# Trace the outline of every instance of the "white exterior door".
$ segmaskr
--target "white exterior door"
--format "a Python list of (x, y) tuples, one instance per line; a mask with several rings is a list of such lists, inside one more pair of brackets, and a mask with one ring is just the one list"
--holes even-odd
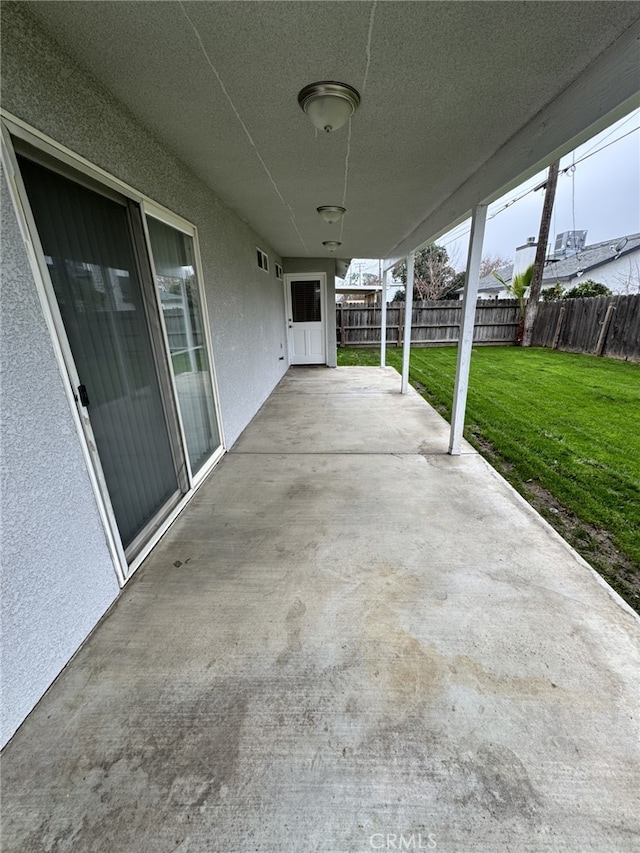
[(287, 276), (285, 280), (290, 364), (326, 364), (325, 291), (325, 274), (300, 274)]

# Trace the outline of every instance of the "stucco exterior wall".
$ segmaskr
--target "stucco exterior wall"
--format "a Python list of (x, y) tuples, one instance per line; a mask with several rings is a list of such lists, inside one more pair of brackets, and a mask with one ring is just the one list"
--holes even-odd
[(327, 365), (332, 368), (337, 366), (336, 310), (335, 304), (335, 277), (336, 267), (334, 258), (283, 258), (283, 273), (286, 274), (323, 272), (327, 277), (326, 312), (327, 334)]
[[(285, 372), (287, 362), (278, 360), (286, 351), (283, 284), (275, 277), (275, 261), (282, 261), (272, 248), (215, 195), (206, 185), (142, 128), (120, 104), (57, 46), (26, 13), (9, 3), (3, 10), (2, 42), (3, 108), (195, 224), (198, 229), (226, 440), (230, 447)], [(256, 245), (269, 254), (270, 270), (268, 274), (257, 268)]]
[[(4, 443), (0, 466), (4, 534), (3, 544), (4, 689), (2, 743), (6, 742), (118, 594), (117, 584), (69, 404), (10, 201), (3, 180), (3, 429)], [(196, 225), (198, 230), (226, 445), (231, 446), (287, 369), (283, 282), (275, 278), (275, 262), (280, 260), (272, 248), (169, 152), (40, 29), (24, 10), (11, 3), (2, 8), (3, 108)], [(270, 255), (270, 273), (257, 268), (256, 245)]]
[(0, 502), (2, 522), (0, 603), (3, 633), (1, 666), (2, 690), (0, 743), (5, 743), (118, 594), (117, 582), (62, 379), (56, 361), (3, 173), (1, 183), (3, 253), (1, 269), (2, 331), (0, 349), (0, 377), (3, 401), (0, 411)]

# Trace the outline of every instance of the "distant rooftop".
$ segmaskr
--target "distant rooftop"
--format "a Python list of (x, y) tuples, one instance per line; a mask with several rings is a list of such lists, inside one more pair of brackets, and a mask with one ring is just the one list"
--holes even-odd
[[(562, 251), (552, 253), (546, 260), (542, 284), (546, 285), (569, 281), (580, 274), (589, 278), (592, 271), (603, 265), (640, 249), (640, 232), (585, 246), (576, 252), (567, 255)], [(497, 293), (504, 287), (492, 273), (479, 280), (479, 291)], [(513, 276), (513, 262), (495, 271), (508, 284)], [(455, 292), (461, 292), (461, 287)], [(526, 246), (532, 245), (529, 241)]]

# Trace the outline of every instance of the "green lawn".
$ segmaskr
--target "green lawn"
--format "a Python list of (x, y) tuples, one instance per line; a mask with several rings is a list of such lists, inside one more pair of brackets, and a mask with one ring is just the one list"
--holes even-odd
[[(465, 435), (561, 532), (635, 608), (640, 602), (640, 365), (608, 359), (543, 349), (523, 349), (515, 347), (481, 347), (473, 349)], [(448, 419), (450, 415), (457, 351), (455, 347), (412, 349), (409, 380)], [(341, 349), (338, 358), (339, 365), (379, 365), (379, 350)], [(401, 350), (388, 348), (387, 363), (401, 371)]]

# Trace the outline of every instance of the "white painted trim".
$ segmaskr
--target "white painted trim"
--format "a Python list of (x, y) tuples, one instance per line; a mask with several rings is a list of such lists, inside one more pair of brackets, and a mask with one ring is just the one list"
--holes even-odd
[[(191, 237), (193, 244), (194, 262), (202, 315), (206, 351), (209, 362), (209, 375), (212, 385), (214, 410), (221, 448), (225, 449), (224, 437), (221, 419), (218, 389), (216, 380), (208, 314), (206, 306), (206, 296), (204, 290), (203, 275), (196, 227), (181, 217), (170, 213), (160, 206), (144, 201), (141, 206), (144, 232), (155, 288), (157, 279), (155, 263), (148, 227), (147, 216), (157, 219)], [(163, 310), (158, 301), (158, 309), (166, 354), (169, 362), (169, 371), (172, 390), (176, 404), (176, 409), (184, 455), (191, 488), (203, 478), (203, 470), (210, 471), (209, 459), (200, 470), (194, 474), (191, 468), (185, 431), (175, 377), (171, 362), (171, 354)], [(217, 455), (217, 447), (212, 456)]]
[(387, 294), (388, 280), (391, 272), (387, 270), (383, 273), (382, 280), (381, 303), (381, 335), (380, 358), (380, 367), (386, 367), (386, 343), (387, 321)]
[(544, 107), (488, 160), (457, 188), (415, 228), (386, 253), (385, 269), (391, 268), (411, 250), (415, 250), (435, 240), (469, 217), (474, 204), (479, 200), (484, 204), (489, 204), (522, 183), (640, 106), (640, 93), (638, 89), (638, 43), (640, 32), (640, 22), (630, 27), (565, 89)]
[(192, 237), (194, 237), (197, 228), (190, 222), (179, 215), (157, 203), (143, 197), (141, 205), (144, 213), (162, 222), (167, 225)]
[(324, 359), (323, 364), (328, 365), (329, 341), (329, 332), (327, 318), (327, 273), (323, 272), (307, 272), (305, 273), (288, 273), (284, 275), (285, 315), (285, 320), (287, 336), (287, 356), (289, 365), (293, 364), (292, 359), (292, 351), (293, 351), (290, 319), (292, 316), (290, 285), (291, 280), (299, 281), (306, 280), (315, 281), (320, 280), (321, 286), (321, 314), (323, 327)]
[(404, 330), (401, 393), (405, 395), (408, 391), (408, 384), (411, 340), (412, 324), (413, 296), (414, 279), (415, 257), (415, 253), (411, 252), (407, 257), (407, 281), (405, 291), (405, 317)]
[(450, 434), (449, 455), (460, 455), (462, 441), (473, 339), (481, 260), (487, 211), (487, 204), (476, 205), (473, 212), (466, 273), (463, 295), (462, 318), (459, 337)]
[(144, 201), (168, 218), (180, 228), (180, 222), (190, 228), (194, 227), (190, 223), (127, 183), (114, 176), (99, 166), (80, 155), (6, 110), (0, 107), (0, 117), (12, 135), (22, 139), (83, 174), (140, 204)]
[(260, 256), (261, 262), (257, 264), (258, 269), (268, 274), (270, 270), (269, 263), (269, 257), (267, 253), (258, 246), (256, 246), (256, 253)]
[[(183, 458), (186, 468), (189, 488), (187, 494), (193, 483), (193, 478), (186, 439), (186, 435), (172, 362), (171, 353), (164, 314), (157, 292), (157, 276), (148, 225), (147, 215), (154, 216), (146, 208), (144, 202), (141, 207), (142, 217), (142, 223), (147, 252), (152, 278), (157, 311), (167, 363), (169, 379), (174, 403), (175, 413), (178, 423), (179, 435)], [(162, 219), (167, 224), (171, 224)]]
[[(333, 300), (331, 307), (331, 322), (329, 322), (328, 277), (326, 273), (322, 273), (321, 288), (321, 308), (324, 326), (324, 364), (329, 367), (330, 357), (330, 327), (332, 323), (334, 331), (336, 327), (336, 318), (335, 287), (334, 287)], [(333, 355), (334, 359), (337, 363), (337, 353), (334, 346)], [(335, 275), (334, 277), (334, 284), (335, 286)]]
[(220, 460), (226, 454), (226, 448), (223, 441), (221, 439), (221, 443), (217, 449), (213, 452), (211, 456), (203, 465), (200, 469), (193, 477), (192, 490), (189, 494), (192, 495), (193, 491), (199, 487)]
[(226, 450), (226, 443), (221, 408), (221, 404), (216, 369), (207, 299), (206, 297), (204, 272), (202, 264), (198, 230), (193, 225), (194, 256), (201, 297), (201, 304), (205, 337), (210, 367), (210, 373), (212, 381), (215, 407), (220, 440), (222, 450)]
[(0, 107), (0, 114), (12, 135), (22, 139), (47, 153), (78, 171), (85, 174), (121, 194), (139, 203), (144, 199), (152, 202), (154, 201), (121, 180), (111, 175), (103, 169), (25, 122)]

